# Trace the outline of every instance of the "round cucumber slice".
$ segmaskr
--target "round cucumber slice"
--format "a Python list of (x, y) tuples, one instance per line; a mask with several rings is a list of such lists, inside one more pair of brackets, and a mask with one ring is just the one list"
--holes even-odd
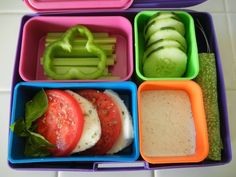
[(179, 17), (173, 12), (158, 12), (152, 16), (149, 20), (147, 24), (148, 25), (154, 21), (157, 20), (167, 18), (171, 18), (172, 17), (178, 20), (179, 20)]
[(185, 49), (178, 41), (165, 39), (160, 39), (162, 40), (157, 41), (154, 43), (149, 47), (145, 50), (143, 59), (142, 63), (144, 63), (144, 62), (147, 57), (151, 52), (156, 50), (161, 47), (173, 47), (178, 48), (184, 52), (186, 53), (186, 50)]
[(143, 66), (143, 70), (144, 76), (149, 77), (157, 77), (155, 78), (164, 77), (180, 77), (185, 73), (187, 62), (187, 55), (181, 50), (177, 48), (173, 47), (161, 47), (159, 48), (148, 55), (146, 60), (145, 61)]
[(149, 24), (151, 25), (147, 27), (145, 33), (145, 39), (149, 38), (152, 34), (158, 30), (162, 29), (160, 28), (171, 27), (177, 31), (183, 36), (185, 35), (185, 27), (183, 23), (173, 18), (164, 18), (166, 19), (162, 19), (158, 20), (152, 22), (154, 23)]
[(186, 51), (187, 49), (187, 43), (185, 39), (179, 32), (174, 29), (170, 27), (166, 28), (163, 28), (157, 31), (150, 36), (146, 41), (147, 41), (146, 44), (147, 48), (157, 41), (161, 40), (162, 39), (174, 40), (179, 42), (184, 48)]

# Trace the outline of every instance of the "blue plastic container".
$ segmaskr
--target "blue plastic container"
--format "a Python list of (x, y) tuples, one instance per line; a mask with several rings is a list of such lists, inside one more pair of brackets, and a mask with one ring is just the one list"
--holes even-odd
[(11, 124), (15, 122), (19, 118), (24, 116), (24, 108), (27, 101), (31, 100), (34, 95), (42, 88), (47, 89), (54, 89), (52, 88), (61, 89), (68, 89), (72, 90), (85, 89), (96, 89), (101, 90), (110, 89), (117, 92), (126, 105), (130, 112), (132, 117), (134, 130), (134, 138), (133, 143), (122, 151), (116, 154), (112, 155), (89, 156), (85, 156), (73, 155), (66, 157), (50, 157), (36, 158), (26, 157), (24, 154), (24, 149), (25, 143), (24, 138), (19, 138), (15, 133), (10, 132), (9, 139), (8, 159), (10, 163), (17, 164), (31, 163), (52, 162), (97, 162), (101, 161), (120, 162), (132, 162), (138, 159), (139, 155), (138, 134), (138, 129), (137, 106), (137, 89), (136, 85), (132, 82), (122, 82), (122, 84), (118, 82), (104, 83), (55, 83), (39, 83), (20, 82), (15, 86), (14, 91), (11, 118)]

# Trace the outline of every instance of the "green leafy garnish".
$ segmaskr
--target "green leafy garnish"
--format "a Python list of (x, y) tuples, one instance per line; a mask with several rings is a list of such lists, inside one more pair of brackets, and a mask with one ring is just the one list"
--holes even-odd
[(46, 111), (48, 106), (48, 103), (47, 96), (44, 90), (43, 89), (37, 93), (33, 98), (33, 99), (27, 102), (25, 108), (25, 118), (26, 128), (29, 129), (31, 127), (32, 123), (33, 122), (43, 115)]
[(23, 137), (27, 137), (29, 134), (26, 128), (24, 119), (22, 118), (19, 119), (15, 121), (17, 122), (14, 122), (10, 127), (11, 131), (12, 131), (18, 135), (18, 136)]
[(25, 106), (25, 118), (20, 118), (15, 121), (10, 127), (11, 131), (12, 131), (21, 137), (25, 137), (26, 141), (24, 153), (27, 156), (36, 157), (40, 157), (49, 156), (50, 154), (49, 149), (55, 147), (55, 146), (48, 141), (41, 135), (32, 131), (36, 130), (37, 125), (33, 123), (39, 118), (47, 111), (48, 105), (48, 101), (47, 96), (44, 90), (42, 89), (31, 99), (33, 100), (28, 101)]
[(30, 134), (28, 138), (26, 143), (25, 148), (24, 154), (27, 156), (36, 157), (40, 157), (49, 156), (50, 154), (48, 150), (48, 148), (52, 148), (55, 147), (54, 145), (47, 141), (44, 137), (37, 133), (31, 132), (29, 131)]

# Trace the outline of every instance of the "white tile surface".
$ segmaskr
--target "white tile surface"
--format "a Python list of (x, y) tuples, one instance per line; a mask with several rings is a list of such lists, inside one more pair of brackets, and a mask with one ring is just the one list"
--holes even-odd
[(155, 176), (156, 177), (223, 177), (221, 176), (228, 177), (234, 177), (235, 175), (234, 169), (235, 167), (231, 164), (227, 166), (212, 167), (198, 168), (181, 169), (171, 170), (164, 170), (156, 171)]
[(22, 14), (0, 14), (1, 29), (0, 36), (1, 41), (5, 41), (4, 42), (0, 42), (0, 62), (1, 60), (0, 69), (0, 91), (6, 91), (6, 90), (10, 91), (11, 85), (12, 75), (13, 71), (13, 67), (15, 59), (16, 49), (18, 37), (20, 21), (22, 16)]
[(215, 12), (219, 13), (220, 12), (224, 12), (225, 10), (225, 5), (224, 0), (209, 0), (199, 5), (189, 8), (190, 9), (197, 10), (195, 11), (211, 12)]
[[(231, 135), (231, 139), (233, 154), (234, 155), (236, 155), (236, 128), (235, 130), (236, 121), (235, 117), (236, 117), (235, 105), (236, 99), (236, 90), (232, 91), (229, 91), (228, 89), (227, 94), (228, 111), (229, 121), (230, 131)], [(232, 159), (236, 161), (236, 159), (234, 158)], [(236, 156), (232, 156), (234, 157)], [(235, 163), (236, 165), (236, 162)]]
[(218, 45), (220, 50), (220, 54), (223, 67), (224, 77), (227, 90), (228, 89), (236, 89), (236, 69), (235, 71), (236, 65), (236, 60), (234, 60), (231, 44), (231, 38), (229, 32), (228, 22), (227, 19), (227, 15), (223, 13), (214, 13), (212, 14), (216, 32), (217, 36)]
[(27, 13), (25, 12), (30, 12), (30, 10), (23, 2), (23, 0), (1, 0), (0, 5), (0, 13), (15, 13), (22, 12)]
[(112, 177), (110, 176), (119, 177), (132, 177), (130, 176), (137, 177), (154, 177), (153, 172), (145, 171), (138, 171), (134, 172), (130, 171), (131, 172), (98, 172), (94, 173), (74, 172), (60, 172), (58, 173), (58, 177), (77, 177), (75, 176), (82, 177)]
[[(0, 176), (11, 176), (18, 177), (33, 176), (54, 177), (58, 176), (62, 177), (83, 176), (112, 176), (116, 177), (123, 176), (121, 177), (132, 176), (142, 176), (149, 177), (153, 176), (153, 172), (141, 171), (136, 172), (96, 173), (63, 172), (35, 172), (17, 171), (8, 167), (7, 162), (7, 153), (8, 131), (10, 96), (10, 91), (12, 75), (13, 65), (15, 57), (15, 51), (20, 21), (22, 14), (32, 12), (23, 4), (22, 0), (0, 0), (0, 20), (1, 24), (0, 31), (0, 38), (2, 42), (0, 42), (0, 109), (1, 107), (0, 116), (0, 128), (3, 139), (2, 137), (0, 144)], [(193, 177), (197, 176), (206, 177), (217, 177), (219, 176), (232, 177), (236, 176), (236, 170), (234, 169), (236, 165), (236, 145), (236, 131), (235, 127), (236, 123), (236, 113), (235, 109), (236, 101), (236, 49), (236, 0), (209, 0), (205, 3), (189, 9), (201, 11), (207, 11), (213, 13), (213, 16), (216, 29), (218, 42), (223, 65), (224, 74), (226, 82), (228, 101), (229, 114), (231, 133), (233, 156), (232, 162), (228, 165), (217, 167), (190, 169), (160, 170), (156, 172), (155, 176), (160, 177)]]
[(226, 8), (227, 12), (232, 12), (236, 13), (236, 1), (234, 0), (226, 0)]
[[(236, 31), (235, 33), (236, 25), (236, 12), (234, 13), (229, 13), (228, 16), (229, 25), (230, 35), (232, 46), (232, 48), (231, 46), (234, 56), (234, 61), (236, 61)], [(236, 3), (235, 4), (235, 9), (236, 7)], [(233, 1), (235, 2), (236, 2), (236, 1)]]

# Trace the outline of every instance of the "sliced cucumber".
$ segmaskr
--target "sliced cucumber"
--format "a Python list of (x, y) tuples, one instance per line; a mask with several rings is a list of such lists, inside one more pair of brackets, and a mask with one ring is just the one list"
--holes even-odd
[(149, 54), (146, 59), (144, 63), (143, 70), (144, 75), (147, 77), (180, 77), (185, 73), (187, 62), (187, 55), (181, 50), (177, 48), (173, 47), (160, 47)]
[(149, 20), (147, 24), (148, 25), (154, 21), (157, 20), (167, 18), (171, 18), (172, 17), (178, 19), (179, 19), (177, 15), (173, 12), (158, 12), (152, 16)]
[(180, 21), (177, 20), (173, 18), (164, 18), (166, 19), (162, 19), (154, 21), (146, 28), (145, 35), (145, 39), (149, 38), (152, 34), (158, 30), (162, 29), (160, 28), (170, 27), (174, 28), (176, 30), (183, 36), (185, 35), (185, 28), (184, 24)]
[(150, 47), (151, 45), (157, 41), (158, 41), (162, 39), (173, 40), (177, 41), (183, 46), (186, 51), (187, 49), (187, 44), (185, 38), (177, 31), (173, 28), (171, 27), (167, 27), (169, 28), (163, 28), (157, 31), (150, 36), (147, 40), (146, 44), (146, 48)]
[(161, 47), (173, 47), (181, 49), (182, 51), (186, 53), (186, 50), (184, 48), (178, 41), (165, 39), (160, 39), (162, 40), (157, 41), (154, 43), (149, 47), (145, 50), (143, 60), (142, 64), (143, 63), (144, 63), (145, 60), (148, 55), (153, 51)]

